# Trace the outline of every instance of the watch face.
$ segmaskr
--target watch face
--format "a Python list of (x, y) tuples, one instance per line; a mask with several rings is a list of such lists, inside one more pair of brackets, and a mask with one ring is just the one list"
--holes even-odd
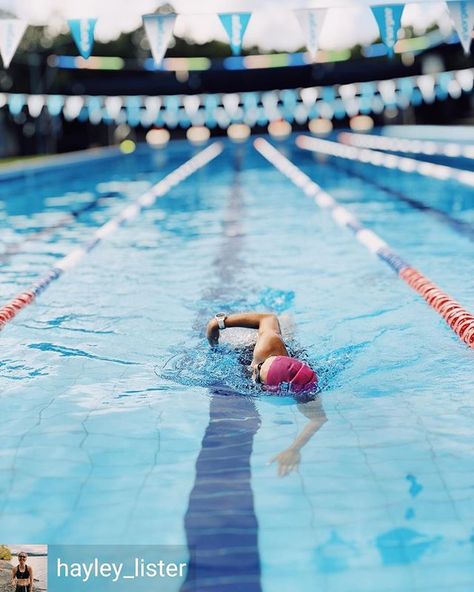
[(226, 315), (224, 314), (226, 313), (217, 313), (215, 316), (215, 318), (219, 320), (224, 319)]

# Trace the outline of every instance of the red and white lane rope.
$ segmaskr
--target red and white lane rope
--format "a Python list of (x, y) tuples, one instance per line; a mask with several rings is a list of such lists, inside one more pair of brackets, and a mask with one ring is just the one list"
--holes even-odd
[(465, 144), (457, 142), (451, 142), (447, 141), (442, 143), (430, 140), (417, 140), (367, 134), (360, 134), (343, 132), (338, 135), (339, 142), (361, 148), (377, 149), (390, 152), (400, 152), (430, 156), (443, 156), (453, 158), (457, 158), (474, 159), (474, 144)]
[(467, 186), (474, 187), (474, 172), (433, 163), (400, 156), (366, 148), (358, 148), (354, 146), (344, 145), (337, 142), (319, 139), (307, 136), (298, 136), (296, 142), (299, 147), (304, 149), (350, 160), (357, 161), (391, 169), (396, 169), (408, 173), (415, 173), (440, 180), (455, 180)]
[(158, 198), (168, 193), (171, 189), (218, 156), (223, 150), (223, 145), (217, 142), (204, 149), (162, 179), (125, 208), (117, 215), (101, 226), (92, 234), (92, 238), (61, 259), (43, 276), (26, 290), (22, 292), (6, 304), (0, 308), (0, 330), (23, 309), (30, 304), (55, 280), (78, 264), (83, 258), (103, 240), (115, 232), (120, 226), (136, 217), (144, 208), (152, 206)]
[(266, 140), (260, 138), (254, 141), (254, 145), (258, 152), (300, 188), (322, 208), (329, 211), (338, 225), (348, 228), (354, 233), (356, 239), (368, 249), (386, 263), (437, 312), (442, 316), (451, 328), (469, 347), (474, 348), (474, 316), (425, 276), (412, 267), (397, 254), (384, 240), (371, 230), (364, 227), (356, 217), (327, 193)]

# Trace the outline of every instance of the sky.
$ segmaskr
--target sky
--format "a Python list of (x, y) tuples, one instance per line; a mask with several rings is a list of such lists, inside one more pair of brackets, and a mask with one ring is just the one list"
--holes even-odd
[[(215, 12), (238, 10), (251, 10), (253, 14), (245, 36), (244, 45), (259, 45), (262, 50), (293, 51), (305, 44), (297, 19), (291, 11), (297, 8), (332, 5), (326, 14), (320, 40), (321, 49), (336, 49), (350, 47), (357, 43), (368, 44), (378, 37), (378, 30), (369, 8), (369, 0), (259, 0), (169, 0), (179, 14), (175, 27), (175, 33), (201, 43), (212, 39), (227, 40)], [(141, 24), (141, 15), (152, 11), (166, 1), (151, 0), (0, 0), (0, 7), (11, 11), (31, 24), (49, 24), (53, 31), (66, 30), (65, 22), (67, 18), (91, 16), (97, 17), (96, 38), (105, 41), (117, 37), (121, 31), (131, 31)], [(421, 2), (408, 4), (405, 9), (402, 24), (415, 26), (421, 31), (435, 22), (447, 33), (450, 25), (445, 3), (434, 0), (421, 0)], [(388, 0), (370, 0), (371, 4)]]
[(15, 545), (8, 545), (13, 555), (17, 554), (21, 551), (28, 553), (38, 553), (47, 554), (47, 545), (25, 545), (21, 546)]

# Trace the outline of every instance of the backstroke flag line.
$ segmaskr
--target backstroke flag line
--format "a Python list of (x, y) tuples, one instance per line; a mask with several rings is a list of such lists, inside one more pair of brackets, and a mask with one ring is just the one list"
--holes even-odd
[(319, 9), (306, 9), (296, 10), (295, 14), (298, 20), (304, 35), (306, 46), (313, 60), (315, 59), (319, 46), (319, 38), (327, 12), (327, 8), (321, 8)]
[(404, 8), (403, 5), (386, 5), (382, 6), (376, 6), (371, 8), (379, 29), (382, 40), (389, 50), (389, 55), (393, 56), (395, 43), (397, 42), (398, 36), (398, 32), (401, 26), (401, 19)]
[(177, 15), (173, 13), (172, 14), (160, 15), (151, 14), (143, 16), (143, 21), (146, 34), (149, 42), (152, 55), (156, 65), (160, 66), (169, 44), (173, 31)]
[(251, 17), (251, 13), (222, 13), (218, 15), (229, 39), (230, 45), (233, 55), (238, 55), (241, 53), (243, 38)]
[(14, 18), (0, 18), (0, 52), (3, 62), (4, 68), (8, 68), (27, 27), (27, 23), (22, 20)]
[(471, 37), (471, 33), (474, 27), (474, 0), (460, 0), (448, 3), (448, 8), (454, 27), (458, 35), (463, 48), (466, 54), (470, 54)]

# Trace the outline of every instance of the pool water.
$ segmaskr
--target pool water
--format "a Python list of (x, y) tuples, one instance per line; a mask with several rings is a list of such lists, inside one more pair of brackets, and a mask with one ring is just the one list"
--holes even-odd
[[(349, 592), (465, 591), (474, 588), (473, 542), (474, 538), (474, 357), (440, 317), (383, 263), (370, 254), (248, 144), (236, 146), (226, 142), (223, 155), (179, 185), (93, 251), (79, 265), (57, 281), (2, 331), (1, 368), (0, 540), (19, 540), (32, 543), (189, 545), (194, 574), (176, 585), (184, 590), (291, 592), (298, 589)], [(0, 187), (0, 228), (2, 245), (20, 244), (15, 253), (1, 262), (0, 291), (4, 303), (24, 289), (113, 215), (197, 150), (178, 141), (163, 152), (140, 147), (137, 152), (2, 180)], [(283, 152), (409, 262), (472, 311), (474, 307), (472, 193), (466, 186), (320, 157), (296, 149), (293, 139), (277, 145)], [(244, 364), (250, 333), (228, 330), (218, 351), (210, 351), (204, 336), (206, 322), (216, 311), (271, 310), (283, 316), (292, 348), (319, 370), (321, 391), (313, 401), (297, 402), (289, 395), (269, 396), (251, 384)], [(100, 195), (105, 198), (71, 222), (26, 243), (27, 236), (55, 223)], [(395, 189), (463, 223), (456, 226), (395, 196)]]

